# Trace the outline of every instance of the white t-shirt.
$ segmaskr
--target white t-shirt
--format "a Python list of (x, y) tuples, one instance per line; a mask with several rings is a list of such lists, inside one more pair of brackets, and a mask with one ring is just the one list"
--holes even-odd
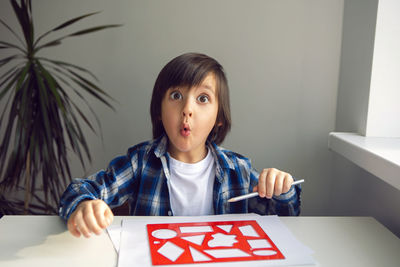
[(209, 149), (207, 156), (199, 162), (195, 163), (185, 163), (169, 157), (170, 177), (168, 183), (171, 207), (174, 216), (187, 216), (210, 215), (214, 214), (213, 201), (213, 187), (215, 176), (215, 168), (214, 159)]

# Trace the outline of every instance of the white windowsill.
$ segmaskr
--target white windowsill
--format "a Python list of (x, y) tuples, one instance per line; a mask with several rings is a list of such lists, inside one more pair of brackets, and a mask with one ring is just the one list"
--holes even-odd
[(371, 173), (380, 178), (394, 187), (400, 190), (400, 138), (368, 137), (362, 136), (355, 133), (348, 133), (332, 132), (329, 136), (329, 142), (328, 147), (332, 150), (340, 154)]

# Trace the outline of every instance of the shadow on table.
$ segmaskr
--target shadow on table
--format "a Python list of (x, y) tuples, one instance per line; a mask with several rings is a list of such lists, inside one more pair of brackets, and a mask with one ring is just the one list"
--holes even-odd
[[(60, 217), (54, 216), (32, 216), (36, 218), (25, 217), (22, 223), (17, 218), (15, 219), (10, 216), (6, 216), (0, 219), (0, 266), (77, 266), (82, 264), (82, 259), (86, 259), (90, 264), (90, 266), (114, 266), (116, 261), (117, 256), (110, 239), (105, 230), (100, 236), (94, 235), (90, 238), (81, 237), (77, 238), (71, 235), (68, 231), (65, 223)], [(6, 224), (1, 224), (7, 222)]]
[(3, 263), (5, 261), (16, 260), (24, 258), (36, 257), (38, 255), (32, 254), (33, 250), (30, 248), (39, 247), (45, 243), (47, 239), (55, 235), (68, 234), (66, 224), (61, 218), (54, 216), (50, 217), (52, 221), (50, 225), (49, 220), (49, 216), (33, 216), (4, 216), (0, 221), (0, 246), (0, 266), (4, 266)]

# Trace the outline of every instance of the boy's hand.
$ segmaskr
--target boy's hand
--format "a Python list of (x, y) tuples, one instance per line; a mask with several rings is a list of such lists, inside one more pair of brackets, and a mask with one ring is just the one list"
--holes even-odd
[(102, 200), (96, 199), (98, 200), (86, 200), (81, 202), (76, 209), (71, 215), (67, 222), (67, 226), (72, 235), (76, 237), (80, 237), (82, 233), (86, 237), (90, 237), (92, 232), (97, 235), (101, 234), (103, 229), (109, 226), (112, 222), (113, 218), (113, 214), (111, 210), (107, 204)]
[(264, 169), (260, 174), (259, 178), (258, 185), (253, 188), (254, 192), (258, 191), (260, 197), (272, 198), (273, 195), (278, 196), (283, 193), (288, 192), (291, 187), (293, 180), (292, 176), (288, 173), (279, 170), (274, 168), (270, 168), (268, 169)]

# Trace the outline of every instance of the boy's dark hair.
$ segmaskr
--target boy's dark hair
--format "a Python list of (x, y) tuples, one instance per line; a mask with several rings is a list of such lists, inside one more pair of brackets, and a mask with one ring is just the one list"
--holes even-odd
[(191, 87), (200, 85), (209, 73), (214, 73), (216, 81), (216, 92), (218, 100), (218, 112), (216, 122), (208, 137), (208, 141), (215, 142), (218, 146), (223, 142), (231, 127), (230, 103), (229, 98), (229, 91), (226, 77), (222, 66), (214, 59), (204, 54), (192, 53), (186, 53), (175, 58), (165, 65), (157, 77), (153, 90), (150, 108), (151, 117), (153, 129), (153, 139), (157, 138), (166, 133), (161, 120), (161, 106), (162, 100), (166, 92), (169, 88), (180, 87)]

